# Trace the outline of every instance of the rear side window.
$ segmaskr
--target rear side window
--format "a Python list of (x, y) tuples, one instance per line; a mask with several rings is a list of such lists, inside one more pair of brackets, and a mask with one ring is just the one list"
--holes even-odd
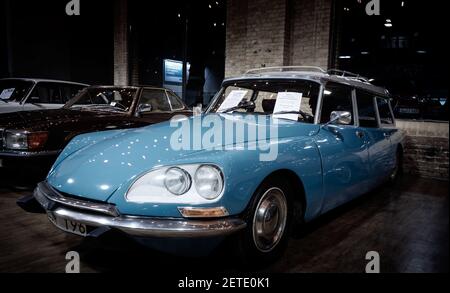
[(359, 124), (361, 127), (374, 128), (378, 128), (378, 123), (376, 118), (376, 114), (374, 96), (371, 94), (360, 90), (356, 90), (357, 103), (358, 107), (359, 120)]
[(184, 109), (184, 105), (183, 104), (180, 100), (175, 94), (171, 92), (167, 92), (170, 100), (171, 105), (173, 110), (180, 110)]
[(380, 116), (380, 120), (381, 124), (390, 125), (394, 124), (394, 121), (391, 110), (390, 109), (389, 102), (387, 99), (378, 97), (376, 98), (378, 110)]
[(27, 98), (27, 103), (32, 103), (53, 104), (63, 104), (67, 101), (62, 96), (60, 85), (52, 83), (48, 83), (42, 82), (44, 83), (38, 83), (34, 89), (28, 100)]
[(328, 83), (325, 88), (323, 96), (323, 100), (321, 114), (321, 124), (329, 122), (332, 111), (346, 111), (352, 113), (352, 120), (351, 124), (354, 124), (352, 94), (352, 88), (350, 87), (335, 83)]

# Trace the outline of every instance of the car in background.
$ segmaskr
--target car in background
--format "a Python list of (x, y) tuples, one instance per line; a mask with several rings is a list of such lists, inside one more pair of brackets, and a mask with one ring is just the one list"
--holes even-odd
[(396, 118), (401, 119), (426, 120), (448, 121), (448, 93), (444, 91), (429, 91), (429, 93), (425, 95), (419, 95), (411, 97), (400, 97), (394, 100), (393, 108)]
[(84, 133), (127, 128), (134, 128), (157, 123), (167, 120), (177, 114), (191, 115), (191, 110), (172, 91), (160, 88), (142, 86), (136, 87), (94, 86), (84, 89), (61, 109), (28, 111), (0, 114), (0, 172), (12, 175), (14, 181), (32, 177), (32, 182), (44, 179), (58, 155), (71, 139), (77, 135)]
[(411, 97), (399, 97), (393, 100), (393, 110), (396, 118), (401, 119), (421, 119), (423, 110), (422, 104), (419, 99), (415, 96)]
[(20, 111), (24, 111), (61, 108), (65, 103), (76, 95), (76, 94), (89, 85), (85, 84), (66, 81), (62, 81), (41, 79), (9, 78), (5, 79), (0, 79), (0, 114)]
[[(396, 127), (388, 92), (358, 75), (340, 74), (337, 70), (326, 72), (319, 68), (301, 67), (280, 67), (253, 70), (242, 76), (225, 80), (220, 91), (202, 115), (175, 120), (188, 127), (180, 132), (171, 121), (136, 129), (110, 131), (106, 133), (90, 133), (75, 137), (58, 158), (46, 180), (38, 185), (32, 197), (28, 197), (19, 202), (22, 207), (38, 206), (54, 225), (64, 231), (82, 236), (98, 237), (111, 230), (119, 231), (148, 246), (179, 254), (184, 248), (187, 253), (204, 252), (217, 245), (228, 236), (233, 236), (240, 260), (247, 259), (251, 264), (273, 260), (283, 251), (292, 229), (372, 190), (384, 182), (395, 179), (401, 169), (404, 133)], [(207, 147), (189, 147), (191, 138), (210, 142), (212, 132), (219, 137)], [(277, 133), (268, 141), (264, 133)], [(245, 134), (238, 129), (253, 129)], [(256, 145), (266, 146), (258, 151)], [(272, 154), (271, 159), (261, 157)]]

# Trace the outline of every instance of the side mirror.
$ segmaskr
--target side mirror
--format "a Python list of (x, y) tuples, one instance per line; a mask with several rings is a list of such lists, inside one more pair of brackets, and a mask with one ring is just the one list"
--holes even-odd
[(138, 107), (138, 113), (141, 114), (139, 113), (152, 112), (153, 110), (153, 109), (152, 105), (148, 104), (140, 104)]
[(350, 125), (352, 121), (352, 116), (350, 112), (346, 111), (333, 111), (330, 116), (330, 123), (335, 123), (343, 125)]
[(350, 112), (346, 111), (333, 111), (330, 116), (330, 120), (326, 125), (332, 124), (349, 125), (351, 124), (352, 120), (352, 116)]
[(201, 115), (203, 110), (202, 108), (203, 108), (202, 104), (198, 104), (198, 105), (193, 107), (193, 115), (195, 116), (199, 116)]

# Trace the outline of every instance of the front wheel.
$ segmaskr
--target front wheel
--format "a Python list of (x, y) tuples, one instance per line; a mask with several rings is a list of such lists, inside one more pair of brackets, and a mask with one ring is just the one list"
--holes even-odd
[(239, 236), (238, 242), (239, 246), (238, 249), (241, 258), (246, 264), (255, 265), (263, 264), (271, 262), (278, 258), (285, 249), (291, 224), (292, 207), (291, 202), (291, 190), (289, 185), (276, 180), (271, 180), (262, 184), (255, 195), (246, 218), (247, 223), (247, 227)]

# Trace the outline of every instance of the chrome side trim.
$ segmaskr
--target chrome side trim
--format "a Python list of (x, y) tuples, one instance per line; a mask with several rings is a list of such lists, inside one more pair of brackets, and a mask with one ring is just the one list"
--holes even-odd
[(25, 157), (29, 158), (38, 157), (53, 156), (57, 155), (61, 152), (60, 150), (54, 151), (46, 151), (36, 152), (18, 151), (3, 150), (0, 152), (0, 156), (7, 157)]
[[(45, 210), (49, 213), (70, 221), (75, 221), (93, 227), (108, 227), (120, 230), (129, 235), (140, 237), (167, 237), (184, 238), (205, 237), (229, 235), (246, 227), (246, 222), (238, 218), (225, 218), (206, 220), (191, 220), (172, 218), (162, 218), (142, 217), (126, 216), (120, 215), (114, 216), (105, 214), (99, 214), (98, 208), (103, 208), (110, 205), (105, 205), (89, 203), (97, 208), (94, 211), (93, 206), (80, 205), (81, 201), (72, 202), (62, 199), (58, 195), (54, 195), (55, 190), (45, 182), (39, 184), (34, 193), (35, 198)], [(89, 213), (95, 211), (98, 213)]]
[(46, 182), (40, 182), (34, 192), (34, 196), (41, 204), (44, 208), (49, 209), (44, 205), (46, 202), (44, 197), (51, 201), (58, 203), (62, 205), (78, 209), (99, 213), (105, 214), (111, 216), (116, 217), (120, 215), (115, 206), (114, 205), (97, 203), (75, 199), (65, 197), (52, 187)]

